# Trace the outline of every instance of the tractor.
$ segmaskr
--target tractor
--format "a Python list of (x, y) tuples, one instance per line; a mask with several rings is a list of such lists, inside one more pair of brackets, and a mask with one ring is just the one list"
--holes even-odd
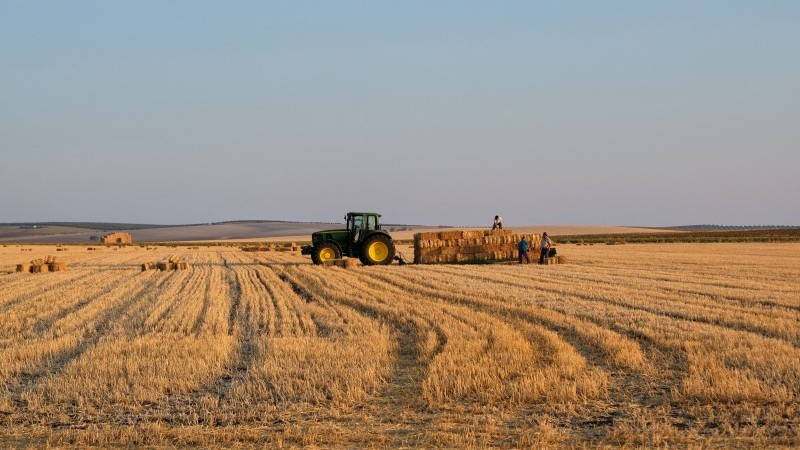
[(339, 229), (319, 231), (312, 234), (312, 245), (302, 247), (301, 254), (310, 255), (314, 264), (321, 264), (344, 256), (351, 257), (358, 257), (364, 265), (382, 265), (391, 264), (395, 257), (396, 250), (391, 236), (381, 228), (379, 219), (382, 215), (372, 212), (349, 212), (345, 217), (346, 229)]

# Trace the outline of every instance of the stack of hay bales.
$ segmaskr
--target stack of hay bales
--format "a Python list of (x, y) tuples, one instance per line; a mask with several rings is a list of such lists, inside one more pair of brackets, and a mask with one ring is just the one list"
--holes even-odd
[(48, 256), (42, 260), (41, 258), (32, 260), (29, 264), (27, 263), (19, 264), (15, 267), (17, 272), (30, 273), (42, 273), (63, 271), (67, 270), (67, 263), (56, 261), (55, 256)]
[(414, 264), (456, 263), (483, 262), (510, 260), (516, 259), (518, 255), (518, 245), (524, 236), (528, 242), (530, 251), (532, 256), (537, 255), (540, 248), (541, 238), (540, 234), (514, 234), (511, 230), (474, 230), (462, 231), (458, 230), (420, 233), (414, 234)]
[(131, 244), (133, 241), (131, 235), (128, 233), (124, 233), (118, 232), (116, 233), (111, 233), (101, 237), (101, 243), (108, 245), (119, 244)]
[(141, 265), (142, 271), (157, 269), (161, 271), (188, 270), (190, 267), (189, 263), (185, 261), (180, 258), (174, 256), (169, 258), (167, 262), (146, 262)]

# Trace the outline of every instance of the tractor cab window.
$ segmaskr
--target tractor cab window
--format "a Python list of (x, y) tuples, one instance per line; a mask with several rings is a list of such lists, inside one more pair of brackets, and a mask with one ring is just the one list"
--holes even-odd
[(375, 216), (368, 216), (367, 219), (367, 230), (376, 230), (377, 228), (377, 217)]
[(352, 220), (352, 224), (351, 231), (355, 231), (357, 229), (363, 229), (364, 225), (363, 220), (363, 216), (353, 216)]

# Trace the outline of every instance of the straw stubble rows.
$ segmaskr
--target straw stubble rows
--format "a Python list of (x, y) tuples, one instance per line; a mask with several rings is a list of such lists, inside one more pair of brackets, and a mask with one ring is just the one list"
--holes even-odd
[[(314, 266), (296, 253), (242, 252), (235, 248), (70, 250), (66, 273), (0, 275), (0, 414), (6, 442), (105, 444), (249, 444), (350, 446), (492, 446), (569, 445), (597, 439), (610, 444), (721, 443), (731, 445), (796, 444), (800, 402), (800, 248), (797, 244), (668, 244), (594, 248), (561, 246), (575, 262), (558, 266), (479, 265), (389, 266), (346, 269)], [(190, 270), (173, 272), (141, 271), (137, 264), (155, 258), (181, 257), (191, 264)], [(0, 249), (0, 263), (12, 266), (20, 251), (12, 246)]]

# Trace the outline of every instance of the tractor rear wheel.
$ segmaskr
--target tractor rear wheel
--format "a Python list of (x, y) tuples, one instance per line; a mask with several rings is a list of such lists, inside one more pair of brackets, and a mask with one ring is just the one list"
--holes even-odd
[(395, 255), (395, 247), (390, 237), (382, 234), (376, 234), (367, 238), (362, 245), (360, 257), (361, 262), (365, 265), (382, 265), (391, 264)]
[(338, 246), (330, 242), (323, 242), (315, 245), (312, 251), (311, 256), (313, 263), (318, 265), (334, 259), (340, 259), (342, 256), (341, 251)]

